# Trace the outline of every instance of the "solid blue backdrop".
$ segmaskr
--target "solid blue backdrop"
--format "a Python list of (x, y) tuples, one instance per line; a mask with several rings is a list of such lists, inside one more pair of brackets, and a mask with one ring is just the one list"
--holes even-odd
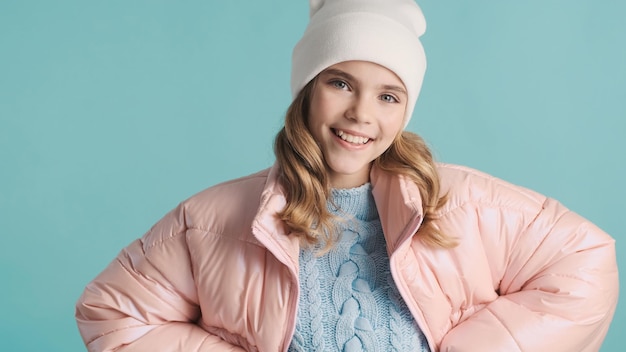
[[(0, 1), (0, 252), (1, 310), (0, 349), (10, 351), (84, 351), (73, 317), (75, 302), (86, 284), (112, 260), (120, 249), (139, 236), (181, 200), (213, 184), (262, 169), (273, 163), (272, 141), (289, 103), (290, 51), (308, 22), (307, 0), (245, 1), (27, 1)], [(626, 3), (617, 1), (557, 0), (445, 2), (421, 0), (429, 27), (423, 39), (429, 62), (424, 86), (409, 129), (421, 134), (431, 144), (439, 160), (468, 165), (556, 198), (617, 238), (618, 255), (625, 251), (622, 217), (625, 212), (626, 128), (626, 48), (624, 44)], [(626, 308), (621, 302), (602, 351), (620, 351), (625, 342)]]

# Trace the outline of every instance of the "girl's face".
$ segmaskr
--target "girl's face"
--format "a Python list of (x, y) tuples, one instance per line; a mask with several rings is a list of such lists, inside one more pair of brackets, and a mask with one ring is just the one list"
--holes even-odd
[(325, 159), (330, 182), (333, 188), (349, 188), (356, 187), (368, 182), (371, 163), (385, 151), (402, 130), (407, 100), (407, 94), (403, 83), (393, 72), (382, 66), (370, 62), (360, 61), (348, 61), (331, 66), (319, 74), (312, 93), (308, 119), (308, 128), (321, 149)]

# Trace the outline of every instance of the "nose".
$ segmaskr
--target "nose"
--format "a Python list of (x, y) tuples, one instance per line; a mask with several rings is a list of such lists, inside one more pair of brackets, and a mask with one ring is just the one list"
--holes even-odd
[(351, 100), (349, 105), (345, 113), (345, 117), (356, 122), (361, 123), (370, 123), (372, 108), (367, 100), (363, 96), (355, 94)]

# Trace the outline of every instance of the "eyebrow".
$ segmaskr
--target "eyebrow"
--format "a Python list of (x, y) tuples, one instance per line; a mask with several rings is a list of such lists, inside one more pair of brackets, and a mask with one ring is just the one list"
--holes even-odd
[[(347, 80), (359, 83), (358, 79), (352, 75), (344, 71), (334, 68), (330, 68), (322, 72), (323, 74), (334, 75), (342, 77)], [(408, 94), (404, 88), (396, 85), (389, 85), (385, 84), (383, 85), (379, 85), (378, 87), (384, 90), (388, 90), (403, 94), (408, 96)]]

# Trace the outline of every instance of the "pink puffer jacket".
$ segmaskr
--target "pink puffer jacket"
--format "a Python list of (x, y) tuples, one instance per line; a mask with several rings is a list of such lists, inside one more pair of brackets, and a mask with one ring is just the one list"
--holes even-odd
[[(426, 335), (432, 351), (598, 351), (609, 326), (618, 299), (618, 277), (613, 239), (595, 226), (551, 199), (470, 169), (449, 165), (439, 165), (439, 172), (449, 199), (437, 222), (442, 231), (459, 239), (459, 246), (452, 249), (434, 249), (423, 244), (414, 234), (422, 219), (419, 192), (415, 185), (403, 178), (374, 169), (371, 174), (374, 195), (388, 245), (393, 278), (417, 322)], [(90, 351), (284, 351), (288, 348), (294, 329), (299, 290), (298, 275), (299, 244), (273, 215), (286, 204), (274, 168), (210, 188), (182, 203), (160, 221), (145, 235), (125, 248), (111, 264), (87, 286), (76, 307), (76, 317), (81, 334)]]

